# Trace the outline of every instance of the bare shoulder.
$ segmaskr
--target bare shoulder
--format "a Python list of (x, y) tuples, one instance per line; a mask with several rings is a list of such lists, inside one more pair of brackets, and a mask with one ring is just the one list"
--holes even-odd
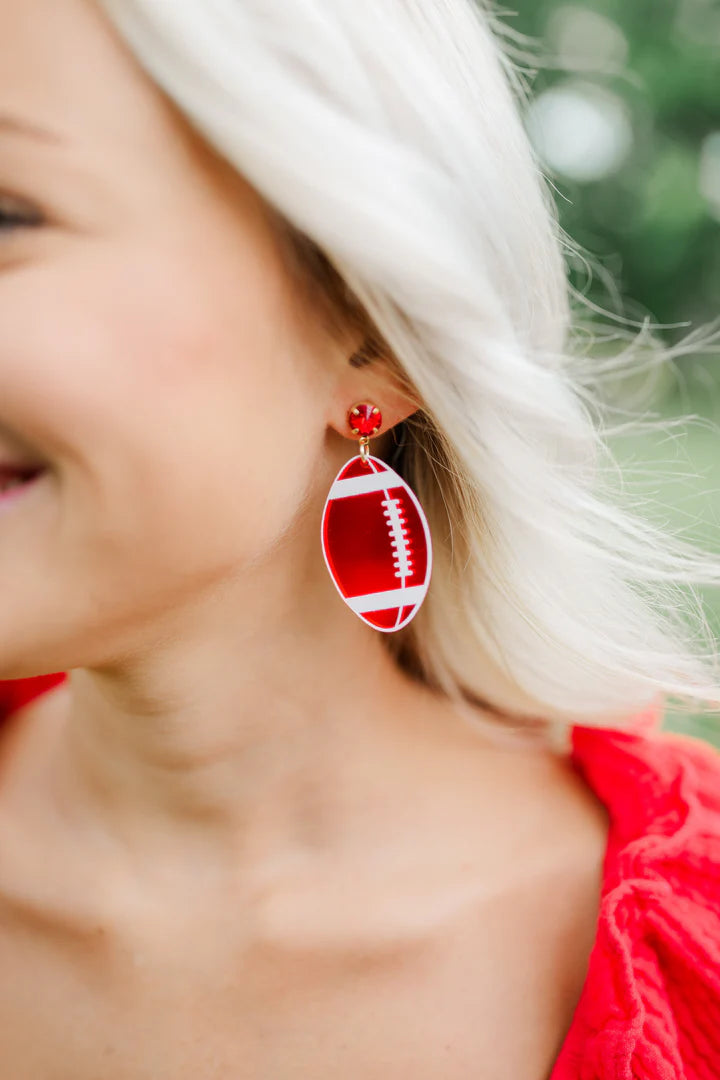
[(477, 728), (468, 725), (453, 729), (453, 737), (448, 740), (448, 760), (454, 781), (472, 812), (467, 814), (466, 839), (482, 852), (487, 880), (496, 879), (499, 891), (516, 880), (528, 887), (548, 885), (587, 888), (593, 896), (600, 888), (610, 822), (608, 809), (571, 762), (570, 753), (560, 753), (543, 743), (491, 730), (502, 722), (481, 717)]
[(446, 1076), (453, 1076), (451, 1061), (486, 1078), (514, 1076), (518, 1080), (547, 1077), (569, 1027), (584, 984), (597, 928), (610, 814), (574, 768), (568, 756), (538, 747), (485, 738), (480, 731), (453, 729), (442, 747), (437, 747), (431, 813), (421, 819), (420, 829), (426, 846), (436, 837), (432, 821), (442, 821), (444, 851), (452, 856), (444, 862), (440, 843), (426, 853), (426, 865), (434, 880), (435, 897), (445, 889), (463, 902), (443, 909), (452, 913), (427, 939), (435, 951), (431, 979), (414, 978), (414, 1004), (424, 1018), (427, 1060), (433, 1060), (433, 1047), (449, 1046)]
[(461, 712), (439, 705), (437, 729), (446, 746), (437, 748), (438, 769), (445, 758), (457, 785), (466, 790), (483, 817), (492, 808), (495, 828), (500, 834), (506, 826), (505, 841), (516, 835), (520, 841), (529, 841), (548, 861), (568, 851), (583, 852), (591, 856), (605, 851), (610, 817), (607, 808), (573, 765), (569, 752), (569, 737), (564, 752), (560, 752), (538, 737), (526, 737), (502, 727), (504, 722), (481, 710), (465, 709)]

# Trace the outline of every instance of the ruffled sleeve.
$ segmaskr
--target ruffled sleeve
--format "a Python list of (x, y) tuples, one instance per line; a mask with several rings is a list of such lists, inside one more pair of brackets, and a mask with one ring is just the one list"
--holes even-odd
[(577, 726), (573, 730), (572, 762), (609, 810), (610, 824), (596, 937), (583, 990), (550, 1080), (717, 1080), (720, 1076), (720, 753), (699, 738), (641, 728), (630, 732)]

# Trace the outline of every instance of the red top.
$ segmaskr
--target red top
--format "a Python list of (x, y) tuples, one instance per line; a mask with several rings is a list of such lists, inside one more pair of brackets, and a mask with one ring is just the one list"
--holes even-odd
[[(657, 730), (663, 710), (658, 706), (636, 716), (630, 730), (572, 726), (571, 762), (609, 810), (610, 823), (596, 936), (582, 993), (549, 1080), (717, 1080), (720, 1076), (720, 753), (700, 739)], [(0, 719), (65, 679), (64, 672), (0, 684)]]

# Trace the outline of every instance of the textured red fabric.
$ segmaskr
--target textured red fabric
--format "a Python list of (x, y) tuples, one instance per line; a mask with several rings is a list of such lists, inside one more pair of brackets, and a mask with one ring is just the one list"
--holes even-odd
[(572, 759), (578, 770), (609, 810), (610, 822), (597, 931), (583, 991), (550, 1080), (716, 1080), (720, 1077), (720, 753), (702, 739), (656, 730), (644, 723), (632, 731), (575, 726), (572, 730)]
[[(637, 715), (627, 729), (574, 726), (571, 730), (571, 761), (608, 809), (610, 822), (596, 935), (581, 996), (549, 1080), (720, 1080), (720, 753), (702, 740), (659, 730), (660, 707)], [(0, 719), (61, 682), (66, 676), (61, 673), (0, 684)]]

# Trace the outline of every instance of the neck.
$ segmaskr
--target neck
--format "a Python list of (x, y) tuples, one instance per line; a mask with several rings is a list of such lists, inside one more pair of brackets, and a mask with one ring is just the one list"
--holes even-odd
[(372, 811), (398, 791), (421, 745), (447, 738), (449, 728), (438, 722), (438, 700), (400, 671), (377, 633), (346, 612), (334, 594), (326, 608), (298, 609), (296, 617), (284, 606), (254, 606), (254, 619), (232, 619), (225, 603), (197, 601), (146, 634), (136, 653), (118, 664), (74, 669), (58, 698), (55, 748), (48, 760), (47, 790), (62, 818), (72, 822), (73, 828), (131, 854), (132, 861), (150, 867), (172, 863), (193, 868), (258, 867), (278, 860), (338, 851), (338, 847), (375, 842)]

